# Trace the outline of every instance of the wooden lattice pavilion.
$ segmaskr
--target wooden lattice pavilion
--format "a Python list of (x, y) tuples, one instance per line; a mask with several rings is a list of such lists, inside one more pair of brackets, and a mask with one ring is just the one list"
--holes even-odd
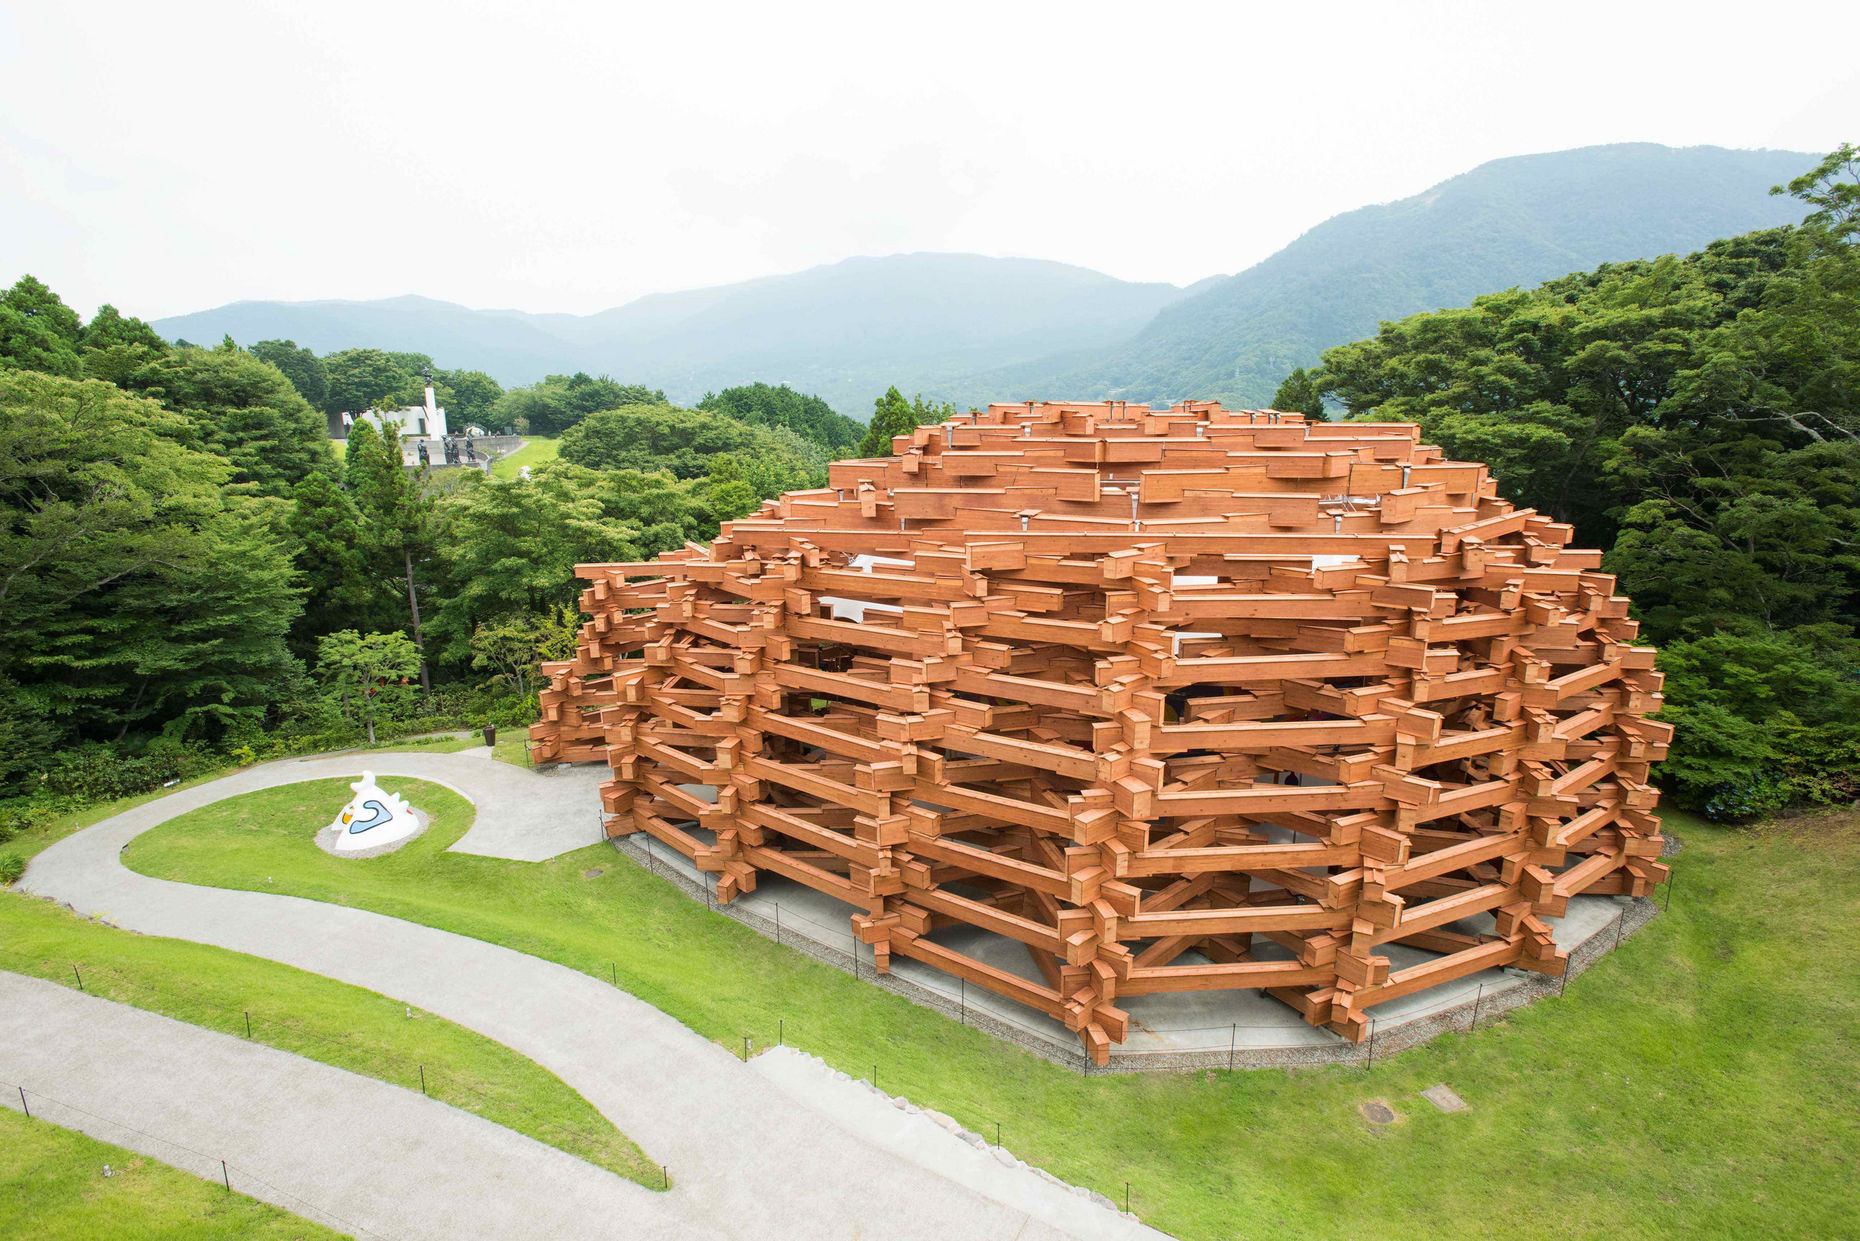
[[(1352, 1040), (1363, 1037), (1376, 1004), (1497, 965), (1560, 975), (1567, 961), (1550, 928), (1577, 894), (1645, 895), (1667, 875), (1648, 766), (1664, 755), (1671, 727), (1653, 720), (1661, 678), (1597, 552), (1566, 547), (1571, 528), (1502, 500), (1484, 465), (1446, 460), (1411, 424), (1307, 423), (1298, 415), (1188, 403), (1166, 410), (1117, 403), (998, 405), (894, 441), (895, 457), (834, 463), (827, 489), (786, 494), (699, 545), (648, 562), (579, 565), (587, 622), (575, 660), (553, 665), (533, 738), (538, 761), (605, 761), (611, 835), (645, 832), (714, 875), (720, 902), (754, 889), (761, 874), (782, 875), (854, 906), (849, 921), (883, 970), (900, 953), (1065, 1022), (1099, 1064), (1129, 1030), (1122, 998), (1181, 990), (1261, 989)], [(950, 924), (970, 925), (1026, 944), (1042, 978), (1032, 982), (937, 942)], [(1434, 955), (1395, 970), (1385, 948), (1401, 943)]]

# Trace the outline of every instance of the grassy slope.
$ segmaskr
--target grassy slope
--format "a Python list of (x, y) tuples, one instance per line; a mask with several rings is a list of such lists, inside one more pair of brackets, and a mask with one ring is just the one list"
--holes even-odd
[[(193, 882), (285, 892), (365, 907), (505, 944), (605, 977), (612, 962), (622, 986), (726, 1045), (768, 1044), (782, 1018), (790, 1041), (862, 1077), (881, 1062), (884, 1085), (988, 1133), (997, 1119), (1016, 1154), (1121, 1199), (1128, 1179), (1134, 1208), (1151, 1223), (1187, 1238), (1298, 1236), (1860, 1236), (1850, 1163), (1860, 1141), (1851, 1035), (1860, 985), (1860, 951), (1851, 912), (1860, 896), (1860, 826), (1850, 820), (1788, 830), (1730, 832), (1673, 815), (1688, 844), (1672, 909), (1555, 999), (1472, 1037), (1456, 1036), (1361, 1068), (1080, 1078), (777, 946), (692, 902), (599, 845), (539, 865), (441, 853), (450, 836), (440, 830), (359, 872), (315, 850), (304, 827), (268, 815), (262, 825), (209, 807), (141, 836), (126, 857), (138, 871)], [(1469, 1101), (1470, 1110), (1445, 1116), (1414, 1096), (1443, 1080)], [(1376, 1130), (1359, 1119), (1356, 1106), (1372, 1098), (1390, 1101), (1402, 1122)]]
[[(420, 1089), (422, 1069), (430, 1095), (644, 1184), (659, 1186), (660, 1170), (585, 1099), (535, 1062), (469, 1029), (369, 991), (266, 960), (192, 942), (133, 934), (76, 916), (61, 907), (20, 895), (0, 896), (0, 968), (76, 986), (74, 963), (88, 992), (223, 1032), (244, 1036), (247, 1013), (255, 1041), (413, 1089)], [(456, 835), (471, 822), (471, 805), (448, 790), (417, 780), (383, 780), (385, 785), (410, 797), (435, 816), (434, 830)], [(300, 784), (284, 791), (288, 810), (297, 810), (316, 790)], [(346, 780), (318, 782), (341, 791), (325, 822), (348, 796)], [(345, 866), (369, 866), (369, 862), (343, 861)]]
[(556, 459), (559, 453), (559, 441), (553, 437), (528, 436), (523, 447), (513, 453), (492, 462), (492, 475), (499, 478), (514, 478), (519, 476), (523, 466), (535, 467)]
[[(88, 1241), (105, 1237), (121, 1241), (318, 1241), (341, 1235), (241, 1193), (227, 1193), (223, 1188), (134, 1152), (10, 1110), (0, 1110), (0, 1236), (55, 1241)], [(115, 1174), (106, 1179), (101, 1173), (107, 1163)]]

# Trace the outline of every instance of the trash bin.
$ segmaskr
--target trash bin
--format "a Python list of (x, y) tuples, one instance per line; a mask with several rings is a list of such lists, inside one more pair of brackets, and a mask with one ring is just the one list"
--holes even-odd
[(496, 727), (488, 725), (483, 728), (484, 743), (488, 746), (494, 746), (496, 738)]

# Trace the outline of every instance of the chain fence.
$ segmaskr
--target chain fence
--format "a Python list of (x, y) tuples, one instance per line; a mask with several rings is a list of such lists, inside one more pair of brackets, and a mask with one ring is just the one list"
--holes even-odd
[[(0, 967), (188, 1022), (192, 1025), (256, 1042), (411, 1090), (575, 1154), (581, 1132), (558, 1113), (541, 1111), (506, 1092), (489, 1089), (457, 1074), (440, 1056), (417, 1058), (386, 1050), (355, 1036), (333, 1037), (304, 1028), (290, 1014), (221, 1005), (217, 993), (183, 978), (134, 974), (121, 964), (26, 954), (0, 947)], [(420, 1017), (443, 1021), (421, 1010)], [(415, 1015), (410, 1006), (404, 1006), (410, 1019)]]
[[(240, 1191), (343, 1234), (387, 1241), (385, 1235), (356, 1223), (279, 1186), (242, 1165), (131, 1124), (58, 1099), (15, 1082), (0, 1080), (0, 1101), (23, 1112), (29, 1120), (40, 1120), (85, 1133), (94, 1138), (139, 1151), (172, 1167), (221, 1184), (227, 1193), (234, 1192), (233, 1179), (241, 1181)], [(100, 1126), (140, 1139), (140, 1143), (103, 1137), (96, 1130)], [(160, 1149), (148, 1150), (148, 1143)]]

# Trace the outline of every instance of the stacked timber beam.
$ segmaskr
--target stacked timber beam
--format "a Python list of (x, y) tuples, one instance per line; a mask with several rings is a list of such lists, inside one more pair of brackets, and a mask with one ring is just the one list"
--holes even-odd
[[(1099, 1064), (1129, 1032), (1128, 997), (1180, 990), (1262, 989), (1351, 1040), (1363, 1038), (1375, 1005), (1496, 965), (1561, 974), (1552, 924), (1577, 894), (1645, 895), (1666, 876), (1649, 766), (1664, 756), (1671, 728), (1645, 718), (1659, 706), (1660, 676), (1597, 552), (1568, 548), (1570, 528), (1502, 500), (1485, 466), (1446, 460), (1409, 424), (1308, 424), (1297, 415), (1190, 402), (1165, 410), (1122, 404), (1004, 404), (894, 440), (895, 457), (834, 463), (826, 489), (786, 494), (719, 534), (648, 562), (579, 565), (587, 622), (575, 660), (550, 666), (543, 721), (531, 730), (539, 761), (607, 761), (614, 775), (601, 792), (614, 836), (644, 831), (715, 875), (718, 899), (728, 902), (773, 873), (840, 899), (882, 972), (902, 954), (1065, 1022)], [(959, 925), (1020, 941), (1036, 966), (1025, 978), (948, 946)], [(1396, 969), (1391, 946), (1423, 950), (1422, 963)]]

